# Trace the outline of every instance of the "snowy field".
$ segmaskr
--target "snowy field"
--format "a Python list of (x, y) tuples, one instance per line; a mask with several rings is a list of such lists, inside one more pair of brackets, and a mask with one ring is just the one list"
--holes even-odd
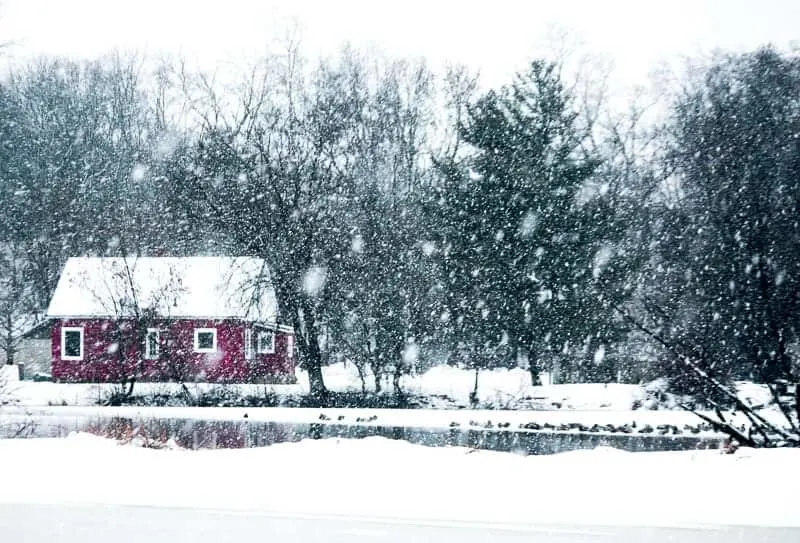
[[(652, 387), (624, 384), (578, 384), (531, 386), (530, 374), (525, 370), (518, 368), (509, 370), (480, 371), (478, 395), (481, 404), (501, 409), (630, 410), (639, 406), (643, 408), (664, 408), (675, 407), (670, 402), (658, 401), (654, 398)], [(96, 405), (116, 387), (112, 384), (81, 384), (20, 381), (10, 384), (13, 399), (18, 405), (31, 406), (64, 405), (75, 406)], [(402, 381), (403, 390), (409, 393), (430, 397), (434, 403), (441, 398), (444, 405), (468, 406), (475, 379), (474, 371), (448, 366), (436, 366), (423, 373), (407, 376)], [(330, 390), (340, 392), (360, 392), (361, 386), (356, 368), (351, 364), (336, 364), (324, 368), (325, 383)], [(305, 372), (299, 371), (297, 385), (225, 385), (229, 389), (234, 390), (243, 395), (263, 395), (268, 392), (282, 395), (308, 393), (308, 378)], [(142, 395), (180, 392), (178, 385), (165, 383), (138, 383), (134, 393)], [(219, 385), (209, 384), (188, 384), (189, 389), (194, 393), (211, 390)], [(367, 379), (368, 390), (372, 390), (373, 379), (370, 374)], [(391, 391), (391, 383), (384, 383), (384, 390)]]
[(334, 515), (348, 517), (504, 524), (687, 526), (732, 525), (800, 526), (800, 504), (795, 495), (800, 483), (800, 450), (740, 450), (732, 456), (714, 451), (655, 453), (629, 453), (607, 448), (531, 457), (458, 448), (431, 448), (380, 438), (356, 440), (311, 440), (252, 449), (187, 451), (146, 449), (85, 434), (75, 434), (62, 439), (0, 440), (0, 455), (4, 466), (35, 465), (34, 470), (5, 469), (0, 486), (0, 504), (107, 504), (302, 515)]
[[(356, 409), (193, 407), (102, 407), (97, 405), (114, 390), (115, 385), (79, 384), (20, 381), (10, 383), (12, 404), (0, 409), (7, 417), (43, 416), (70, 417), (121, 416), (139, 419), (160, 418), (207, 420), (242, 420), (246, 414), (252, 420), (286, 423), (320, 423), (428, 428), (501, 428), (539, 430), (584, 431), (592, 426), (592, 432), (668, 433), (687, 435), (714, 433), (696, 415), (677, 408), (669, 395), (658, 395), (659, 385), (599, 384), (574, 384), (531, 386), (528, 372), (521, 369), (484, 371), (479, 375), (479, 396), (483, 409), (466, 409), (474, 382), (474, 372), (447, 366), (437, 366), (424, 373), (407, 377), (403, 384), (405, 391), (429, 397), (433, 406), (440, 400), (439, 409)], [(308, 376), (300, 372), (297, 385), (225, 385), (239, 395), (299, 395), (308, 391)], [(361, 390), (358, 374), (352, 365), (338, 364), (325, 368), (325, 380), (331, 390), (342, 392), (356, 392)], [(769, 392), (762, 386), (742, 383), (739, 388), (740, 395), (751, 405), (763, 405), (769, 402)], [(166, 383), (138, 383), (135, 390), (138, 395), (178, 393), (178, 385)], [(188, 384), (190, 390), (195, 396), (220, 386), (209, 384)], [(784, 421), (771, 409), (764, 413), (782, 425)]]

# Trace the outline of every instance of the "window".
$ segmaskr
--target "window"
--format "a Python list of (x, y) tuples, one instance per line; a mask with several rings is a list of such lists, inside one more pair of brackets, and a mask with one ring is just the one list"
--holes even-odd
[(293, 358), (294, 350), (294, 336), (292, 335), (287, 335), (286, 350), (287, 348), (287, 358)]
[(257, 338), (257, 352), (263, 354), (270, 354), (275, 352), (275, 345), (274, 332), (270, 331), (259, 331)]
[(194, 351), (199, 352), (212, 353), (217, 351), (217, 330), (214, 328), (196, 328), (194, 331)]
[(82, 327), (63, 327), (61, 338), (61, 356), (62, 360), (83, 360), (84, 352), (84, 331)]
[(145, 341), (145, 359), (158, 359), (160, 352), (160, 331), (157, 329), (148, 328)]
[(244, 331), (244, 347), (245, 359), (253, 359), (254, 355), (252, 329), (246, 328)]

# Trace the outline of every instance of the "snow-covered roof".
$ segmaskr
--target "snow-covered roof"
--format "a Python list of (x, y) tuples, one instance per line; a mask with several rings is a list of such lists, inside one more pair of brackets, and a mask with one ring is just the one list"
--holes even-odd
[(263, 259), (249, 257), (72, 257), (66, 262), (47, 312), (49, 318), (132, 317), (135, 309), (154, 309), (159, 316), (169, 318), (207, 318), (211, 319), (234, 318), (261, 322), (274, 323), (277, 317), (277, 303), (268, 268)]

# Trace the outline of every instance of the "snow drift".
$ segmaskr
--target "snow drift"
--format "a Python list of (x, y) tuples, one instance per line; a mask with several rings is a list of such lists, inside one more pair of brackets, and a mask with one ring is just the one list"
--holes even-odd
[(293, 514), (341, 515), (347, 517), (392, 518), (526, 524), (587, 524), (664, 526), (743, 525), (800, 526), (800, 503), (794, 497), (800, 481), (800, 450), (740, 450), (736, 455), (722, 455), (717, 451), (670, 453), (629, 453), (606, 448), (535, 457), (453, 448), (430, 448), (382, 438), (306, 441), (253, 449), (188, 451), (139, 448), (84, 434), (74, 434), (67, 439), (0, 440), (0, 455), (6, 466), (33, 465), (36, 471), (5, 470), (0, 488), (0, 503), (53, 503), (134, 505), (201, 508)]

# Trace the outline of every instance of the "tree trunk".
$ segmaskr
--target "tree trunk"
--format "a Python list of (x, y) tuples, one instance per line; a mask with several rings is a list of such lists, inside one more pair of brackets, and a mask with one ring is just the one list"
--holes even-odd
[(478, 397), (479, 375), (479, 369), (476, 365), (475, 369), (475, 373), (474, 386), (472, 391), (469, 396), (470, 403), (472, 407), (476, 407), (478, 404)]
[(540, 371), (536, 367), (531, 365), (529, 368), (529, 372), (531, 376), (531, 380), (532, 386), (541, 386)]
[[(192, 406), (196, 405), (196, 401), (195, 401), (193, 396), (187, 386), (185, 382), (180, 381), (182, 393), (183, 391), (184, 398), (188, 406)], [(265, 396), (266, 398), (266, 393)]]
[[(304, 301), (303, 306), (303, 315), (306, 333), (299, 336), (300, 346), (303, 347), (304, 355), (303, 363), (308, 373), (309, 381), (310, 395), (314, 398), (321, 400), (327, 398), (328, 391), (325, 385), (322, 370), (322, 353), (320, 348), (318, 335), (314, 321), (315, 313), (310, 303)], [(303, 330), (299, 314), (295, 313), (295, 330)]]
[(15, 348), (10, 315), (9, 314), (8, 321), (8, 331), (6, 347), (6, 365), (13, 365), (15, 356)]
[(403, 392), (401, 388), (400, 381), (403, 374), (403, 369), (401, 363), (397, 362), (394, 367), (393, 376), (393, 391), (395, 396), (399, 397), (403, 397)]
[(792, 374), (792, 358), (788, 351), (786, 337), (782, 330), (777, 331), (777, 338), (778, 347), (777, 351), (778, 374), (783, 378), (791, 381), (793, 377)]
[(541, 384), (540, 370), (537, 362), (534, 358), (533, 353), (531, 349), (529, 349), (527, 355), (528, 353), (528, 361), (529, 371), (531, 378), (531, 386), (540, 386)]
[(128, 388), (126, 392), (125, 393), (125, 397), (129, 399), (131, 398), (133, 394), (134, 388), (136, 382), (136, 378), (132, 377), (128, 383)]
[(561, 375), (561, 362), (560, 357), (556, 356), (552, 358), (551, 369), (551, 373), (549, 381), (550, 384), (558, 384), (562, 382)]
[(380, 394), (382, 391), (382, 378), (381, 374), (380, 365), (376, 363), (372, 363), (371, 367), (373, 374), (375, 389), (375, 394)]
[(361, 391), (362, 395), (366, 395), (366, 377), (365, 373), (366, 369), (363, 360), (360, 364), (355, 364), (357, 369), (361, 386)]
[[(320, 399), (327, 397), (328, 391), (325, 385), (322, 371), (321, 354), (317, 344), (316, 348), (310, 348), (305, 361), (309, 378), (310, 396)], [(316, 344), (316, 341), (311, 341), (309, 346)]]
[(403, 351), (405, 347), (405, 338), (393, 342), (389, 351), (392, 358), (395, 362), (393, 372), (393, 391), (395, 396), (399, 398), (403, 396), (403, 392), (401, 388), (400, 382), (403, 375), (407, 370), (403, 356)]
[(400, 380), (402, 376), (402, 372), (398, 369), (395, 369), (393, 376), (393, 389), (394, 395), (398, 397), (402, 397), (403, 393), (402, 389), (400, 385)]

